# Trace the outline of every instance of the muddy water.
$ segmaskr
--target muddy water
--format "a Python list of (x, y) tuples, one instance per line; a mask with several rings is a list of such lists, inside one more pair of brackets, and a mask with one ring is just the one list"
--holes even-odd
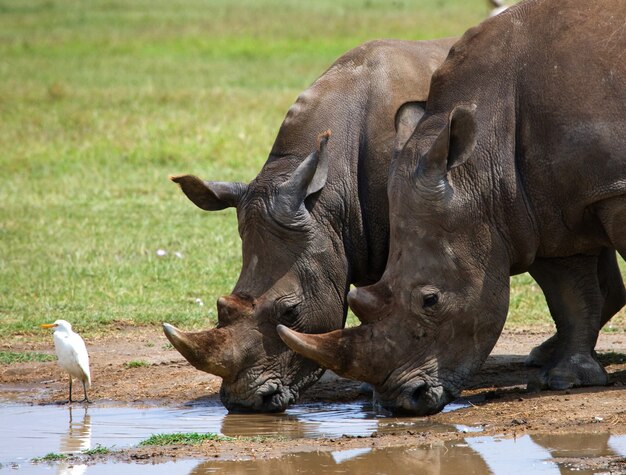
[(444, 443), (437, 446), (385, 449), (358, 449), (330, 452), (313, 452), (264, 461), (242, 461), (230, 462), (208, 461), (200, 463), (188, 474), (199, 475), (217, 473), (240, 474), (254, 473), (267, 474), (290, 474), (294, 473), (314, 475), (326, 473), (368, 473), (402, 475), (406, 474), (445, 475), (473, 474), (478, 475), (496, 474), (511, 475), (543, 474), (547, 475), (596, 473), (557, 461), (554, 457), (587, 457), (611, 455), (626, 455), (626, 437), (612, 437), (607, 434), (584, 435), (545, 436), (539, 437), (525, 435), (515, 440), (489, 437), (473, 437), (460, 441)]
[(52, 452), (75, 453), (100, 445), (111, 448), (122, 448), (134, 445), (154, 433), (181, 432), (214, 432), (232, 436), (277, 435), (284, 437), (332, 437), (344, 434), (368, 436), (375, 431), (382, 433), (430, 430), (473, 432), (478, 428), (459, 426), (436, 426), (421, 419), (382, 417), (365, 404), (334, 404), (296, 406), (283, 415), (230, 415), (220, 406), (202, 406), (177, 408), (93, 405), (55, 406), (31, 406), (0, 403), (0, 473), (84, 475), (110, 474), (114, 472), (152, 475), (169, 474), (201, 475), (216, 473), (240, 474), (249, 473), (273, 474), (372, 473), (400, 475), (414, 473), (440, 475), (473, 474), (580, 474), (595, 473), (559, 459), (585, 457), (626, 456), (626, 436), (612, 436), (608, 434), (537, 435), (508, 439), (481, 436), (477, 433), (468, 434), (462, 440), (421, 447), (381, 449), (364, 448), (345, 450), (298, 453), (271, 460), (211, 461), (189, 460), (156, 464), (135, 464), (109, 463), (94, 465), (70, 465), (63, 462), (52, 464), (31, 464), (30, 459)]
[[(289, 409), (283, 414), (228, 414), (222, 406), (160, 407), (114, 406), (100, 403), (89, 405), (49, 405), (45, 406), (0, 404), (0, 464), (19, 463), (50, 453), (74, 453), (100, 446), (122, 448), (132, 446), (156, 433), (193, 432), (211, 432), (229, 436), (279, 436), (285, 438), (302, 438), (339, 437), (344, 434), (354, 436), (369, 436), (374, 432), (385, 433), (410, 430), (453, 431), (471, 432), (478, 428), (434, 425), (422, 419), (384, 417), (374, 411), (371, 405), (362, 403), (297, 405)], [(463, 404), (450, 405), (449, 409), (462, 408)]]
[(409, 448), (375, 449), (364, 448), (326, 452), (299, 453), (272, 460), (216, 461), (201, 461), (189, 460), (150, 465), (111, 463), (92, 466), (59, 464), (50, 466), (32, 465), (18, 469), (17, 473), (79, 475), (104, 475), (114, 472), (152, 475), (171, 474), (206, 475), (215, 473), (241, 475), (252, 473), (277, 475), (297, 473), (307, 475), (334, 474), (367, 474), (371, 473), (397, 475), (419, 474), (428, 475), (454, 475), (463, 474), (486, 475), (525, 475), (530, 474), (547, 475), (608, 473), (603, 469), (591, 470), (582, 468), (578, 465), (559, 460), (560, 457), (592, 457), (617, 455), (626, 456), (626, 437), (603, 434), (588, 434), (588, 435), (526, 436), (515, 439), (501, 439), (490, 437), (469, 437), (464, 440), (429, 446)]

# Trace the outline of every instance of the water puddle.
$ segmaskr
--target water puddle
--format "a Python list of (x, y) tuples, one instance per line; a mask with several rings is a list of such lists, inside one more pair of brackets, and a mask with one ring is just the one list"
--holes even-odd
[(558, 457), (626, 456), (626, 436), (611, 436), (607, 434), (578, 434), (574, 435), (523, 436), (516, 439), (505, 439), (489, 437), (469, 437), (464, 440), (423, 447), (378, 449), (364, 448), (326, 452), (312, 452), (292, 454), (281, 458), (266, 460), (220, 461), (206, 461), (188, 460), (155, 464), (106, 463), (92, 466), (62, 464), (21, 466), (17, 473), (72, 475), (106, 475), (115, 471), (140, 475), (182, 474), (197, 475), (244, 473), (290, 474), (295, 473), (310, 475), (352, 473), (370, 473), (396, 475), (420, 474), (429, 475), (455, 475), (462, 474), (485, 475), (514, 475), (521, 474), (554, 475), (573, 474), (580, 475), (607, 473), (605, 468), (588, 469), (581, 465), (561, 462)]
[(399, 475), (411, 474), (444, 475), (472, 474), (477, 475), (515, 475), (519, 474), (560, 475), (568, 473), (582, 475), (598, 473), (604, 470), (586, 470), (578, 466), (572, 466), (553, 460), (557, 457), (589, 457), (611, 455), (626, 456), (626, 436), (611, 436), (607, 434), (579, 434), (573, 435), (522, 436), (516, 439), (505, 439), (490, 437), (469, 437), (461, 441), (449, 442), (434, 446), (410, 448), (370, 449), (366, 448), (341, 451), (303, 453), (272, 460), (258, 461), (209, 461), (198, 463), (189, 474), (200, 475), (219, 473), (254, 473), (289, 474), (294, 473), (316, 475), (324, 473), (369, 473)]
[[(343, 435), (368, 437), (375, 432), (384, 433), (414, 431), (458, 431), (477, 430), (466, 428), (458, 429), (454, 427), (433, 424), (422, 418), (405, 418), (385, 417), (375, 412), (371, 404), (361, 403), (295, 405), (282, 414), (229, 414), (221, 405), (209, 406), (169, 407), (148, 406), (148, 407), (105, 405), (99, 403), (90, 405), (48, 405), (44, 406), (9, 404), (0, 405), (0, 464), (20, 463), (51, 453), (74, 453), (100, 446), (111, 448), (124, 448), (132, 446), (156, 433), (193, 432), (212, 432), (227, 436), (299, 438), (339, 437)], [(450, 410), (461, 407), (463, 403), (451, 404)]]
[[(583, 457), (626, 456), (626, 436), (612, 436), (608, 434), (525, 435), (516, 439), (509, 439), (480, 436), (476, 427), (435, 425), (423, 419), (385, 417), (377, 414), (369, 404), (315, 404), (294, 406), (283, 414), (227, 414), (223, 406), (156, 407), (121, 406), (102, 404), (66, 406), (62, 405), (32, 406), (7, 403), (0, 407), (0, 471), (23, 474), (94, 475), (114, 472), (153, 475), (176, 473), (194, 475), (255, 472), (276, 474), (371, 473), (400, 475), (417, 473), (438, 475), (459, 474), (583, 474), (600, 473), (563, 460)], [(374, 433), (406, 433), (407, 430), (422, 431), (455, 431), (467, 434), (465, 439), (422, 447), (377, 449), (363, 448), (344, 450), (297, 453), (271, 460), (211, 461), (189, 460), (152, 464), (103, 463), (91, 466), (61, 462), (50, 464), (31, 464), (30, 459), (50, 453), (76, 453), (99, 446), (118, 449), (132, 446), (155, 433), (190, 432), (213, 432), (230, 436), (279, 436), (285, 438), (309, 438), (350, 436), (368, 436)]]

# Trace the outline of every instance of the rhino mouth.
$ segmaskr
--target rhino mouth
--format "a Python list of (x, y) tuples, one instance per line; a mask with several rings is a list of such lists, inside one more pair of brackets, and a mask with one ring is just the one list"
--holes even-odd
[(296, 382), (286, 383), (283, 381), (275, 379), (269, 379), (256, 386), (253, 391), (246, 391), (246, 395), (238, 391), (239, 387), (236, 383), (228, 384), (223, 382), (220, 392), (220, 399), (229, 412), (234, 413), (255, 413), (264, 412), (269, 413), (284, 412), (288, 406), (296, 402), (301, 392), (308, 387), (317, 381), (323, 372), (323, 368), (318, 370), (301, 379)]
[(386, 410), (399, 415), (409, 415), (426, 416), (435, 414), (439, 412), (450, 402), (457, 398), (458, 392), (441, 384), (428, 383), (422, 380), (408, 382), (395, 391), (393, 396), (389, 392), (385, 393), (375, 392), (375, 402), (381, 406)]
[(220, 397), (223, 403), (230, 413), (236, 413), (273, 412), (282, 412), (291, 404), (297, 400), (298, 394), (288, 387), (280, 386), (275, 383), (269, 383), (264, 385), (256, 391), (250, 396), (244, 399), (233, 397), (226, 385), (222, 385), (220, 392)]

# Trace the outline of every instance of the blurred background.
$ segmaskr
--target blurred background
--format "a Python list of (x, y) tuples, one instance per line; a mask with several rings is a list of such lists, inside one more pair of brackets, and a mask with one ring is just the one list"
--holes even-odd
[[(189, 329), (207, 326), (216, 320), (215, 299), (233, 289), (240, 269), (240, 246), (234, 209), (209, 214), (193, 206), (167, 178), (169, 174), (192, 173), (211, 180), (251, 181), (263, 165), (284, 116), (294, 99), (341, 54), (367, 40), (378, 38), (427, 39), (458, 35), (486, 18), (492, 7), (486, 0), (318, 0), (314, 2), (257, 0), (126, 0), (122, 1), (0, 0), (0, 323), (5, 335), (39, 333), (34, 325), (64, 317), (85, 334), (106, 331), (118, 324), (160, 324), (163, 320)], [(509, 326), (550, 323), (543, 297), (531, 278), (525, 275), (514, 278)], [(623, 331), (626, 319), (623, 311), (605, 331)]]

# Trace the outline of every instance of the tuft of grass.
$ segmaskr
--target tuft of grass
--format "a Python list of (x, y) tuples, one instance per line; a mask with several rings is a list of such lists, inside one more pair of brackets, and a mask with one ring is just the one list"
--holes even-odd
[(106, 455), (112, 452), (111, 451), (110, 449), (100, 444), (97, 444), (95, 448), (83, 450), (82, 453), (86, 455)]
[(142, 360), (132, 360), (123, 364), (128, 368), (146, 367), (150, 366), (150, 363)]
[(33, 457), (32, 462), (36, 463), (47, 462), (52, 462), (64, 460), (68, 458), (67, 454), (57, 453), (51, 452), (42, 457), (34, 458)]
[(196, 445), (206, 440), (219, 441), (227, 441), (234, 440), (234, 438), (220, 435), (213, 433), (197, 433), (183, 433), (161, 434), (154, 434), (147, 439), (140, 442), (138, 446), (151, 446), (174, 445), (182, 444), (185, 445)]
[(35, 352), (22, 352), (0, 351), (0, 364), (9, 364), (25, 362), (33, 362), (31, 361), (42, 362), (52, 361), (57, 360), (55, 356), (50, 354)]

